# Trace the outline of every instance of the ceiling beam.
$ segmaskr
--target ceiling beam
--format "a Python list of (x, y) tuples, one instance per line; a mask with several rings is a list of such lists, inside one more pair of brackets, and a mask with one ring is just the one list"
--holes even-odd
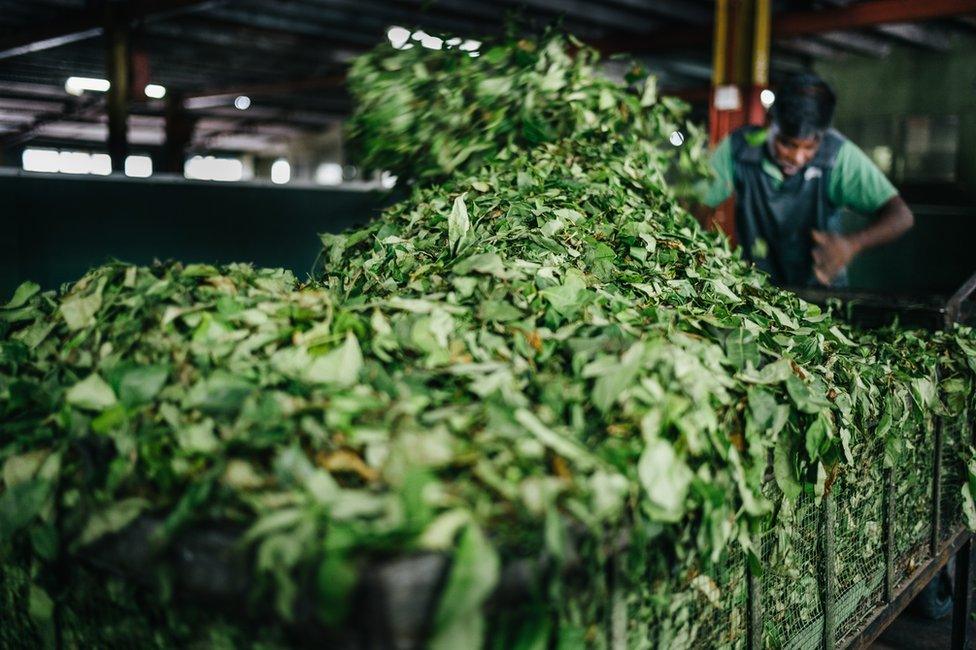
[(787, 39), (778, 39), (774, 42), (777, 47), (815, 59), (828, 60), (837, 60), (843, 58), (844, 54), (830, 45), (813, 39), (797, 38), (791, 38)]
[[(29, 29), (18, 34), (0, 39), (0, 60), (58, 47), (75, 42), (97, 37), (103, 34), (105, 18), (101, 11), (83, 13), (36, 29)], [(228, 0), (141, 0), (132, 4), (128, 17), (131, 22), (138, 22), (166, 17), (186, 11), (204, 9)]]
[(948, 51), (950, 44), (949, 34), (945, 30), (935, 29), (929, 26), (906, 23), (878, 25), (875, 29), (880, 33), (900, 41), (926, 49), (942, 52)]
[(311, 19), (307, 16), (295, 16), (284, 13), (294, 9), (290, 5), (277, 3), (269, 6), (272, 10), (258, 12), (230, 7), (221, 7), (207, 13), (207, 19), (216, 19), (226, 23), (234, 23), (260, 29), (327, 39), (337, 46), (367, 49), (375, 45), (382, 36), (382, 31), (378, 34), (364, 34), (351, 30), (345, 30), (336, 22), (326, 23)]
[[(773, 37), (779, 39), (842, 30), (848, 30), (894, 23), (919, 22), (976, 13), (976, 0), (866, 0), (856, 4), (818, 10), (785, 12), (773, 15)], [(708, 26), (654, 31), (638, 37), (619, 37), (591, 40), (591, 44), (606, 52), (630, 52), (634, 53), (706, 47), (712, 42), (712, 31)]]
[(972, 13), (976, 13), (976, 0), (867, 0), (867, 1), (827, 10), (791, 12), (774, 17), (773, 34), (778, 37), (809, 35), (826, 31), (855, 29), (891, 23), (918, 22)]
[(694, 24), (706, 24), (711, 21), (713, 12), (709, 6), (683, 0), (612, 0), (612, 3), (630, 9), (653, 14), (670, 19), (678, 20), (682, 22)]
[(588, 2), (584, 0), (503, 0), (504, 4), (527, 7), (545, 12), (557, 17), (563, 16), (570, 19), (581, 20), (591, 24), (629, 32), (647, 32), (660, 27), (660, 22), (624, 9), (620, 9), (600, 3)]
[(101, 112), (105, 99), (101, 97), (93, 97), (84, 100), (72, 102), (67, 108), (45, 113), (36, 114), (31, 121), (11, 133), (5, 134), (0, 140), (0, 148), (6, 148), (20, 145), (29, 141), (38, 134), (43, 127), (63, 120), (70, 117), (83, 117)]
[(326, 75), (319, 75), (275, 82), (243, 85), (187, 91), (185, 95), (187, 99), (234, 97), (241, 95), (260, 97), (277, 95), (310, 90), (333, 89), (341, 88), (345, 82), (345, 72)]
[(817, 34), (817, 39), (839, 49), (854, 53), (880, 58), (887, 56), (891, 50), (891, 44), (880, 38), (855, 32), (832, 31)]
[(453, 36), (464, 37), (484, 36), (488, 31), (500, 33), (505, 25), (500, 21), (497, 10), (489, 9), (493, 22), (471, 15), (458, 19), (441, 0), (431, 6), (429, 10), (401, 8), (388, 0), (297, 0), (305, 5), (316, 7), (320, 10), (327, 9), (343, 12), (342, 17), (338, 22), (345, 24), (350, 23), (350, 14), (358, 20), (356, 26), (361, 28), (371, 24), (370, 33), (385, 34), (387, 28), (395, 24), (410, 28), (422, 28), (435, 35), (449, 34)]

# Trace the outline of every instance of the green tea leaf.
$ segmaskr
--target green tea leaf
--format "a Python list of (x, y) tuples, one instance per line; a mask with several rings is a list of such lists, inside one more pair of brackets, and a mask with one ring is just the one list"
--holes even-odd
[(66, 393), (65, 398), (68, 403), (78, 408), (93, 411), (101, 411), (114, 406), (117, 402), (117, 398), (111, 387), (97, 374), (93, 373), (84, 379), (73, 385)]

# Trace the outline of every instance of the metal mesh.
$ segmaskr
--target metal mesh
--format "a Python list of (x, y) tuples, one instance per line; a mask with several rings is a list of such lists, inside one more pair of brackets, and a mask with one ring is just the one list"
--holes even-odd
[(153, 620), (151, 608), (147, 607), (131, 585), (118, 578), (100, 576), (76, 567), (71, 574), (71, 587), (60, 607), (62, 646), (70, 648), (90, 647), (96, 641), (101, 647), (124, 648), (170, 648), (176, 640), (171, 636), (164, 620)]
[(764, 568), (761, 590), (762, 598), (763, 628), (762, 633), (764, 646), (775, 648), (820, 648), (823, 632), (823, 607), (820, 584), (819, 508), (811, 495), (803, 494), (792, 506), (785, 502), (777, 523), (762, 534), (760, 542), (761, 556)]
[(960, 415), (946, 418), (943, 429), (943, 447), (941, 473), (940, 525), (941, 541), (945, 541), (963, 524), (961, 490), (966, 480), (966, 469), (963, 454), (970, 440), (969, 408)]
[(900, 584), (914, 575), (929, 555), (933, 498), (932, 492), (934, 449), (934, 429), (932, 419), (927, 417), (926, 424), (922, 429), (907, 431), (900, 433), (906, 447), (894, 467), (894, 506), (893, 521), (895, 550), (894, 573), (896, 584)]
[(694, 557), (688, 558), (672, 569), (670, 579), (666, 581), (645, 580), (636, 584), (633, 577), (628, 578), (626, 649), (637, 650), (652, 648), (674, 650), (705, 648), (732, 650), (745, 648), (747, 644), (748, 585), (745, 557), (740, 549), (730, 551), (728, 558), (717, 565), (705, 567)]
[(636, 650), (648, 650), (667, 647), (665, 641), (669, 631), (667, 627), (667, 616), (654, 605), (668, 602), (668, 596), (663, 593), (661, 582), (650, 579), (640, 580), (638, 576), (624, 576), (626, 581), (623, 594), (626, 617), (625, 630), (626, 648)]
[[(623, 569), (621, 587), (608, 611), (609, 638), (621, 640), (629, 650), (712, 648), (735, 650), (746, 647), (748, 639), (749, 592), (745, 556), (737, 547), (722, 564), (708, 567), (693, 555), (667, 570), (663, 559), (649, 575), (634, 575)], [(59, 602), (60, 643), (65, 648), (100, 647), (136, 648), (189, 647), (192, 638), (202, 647), (239, 647), (254, 639), (241, 638), (241, 630), (208, 618), (206, 622), (172, 606), (161, 612), (153, 597), (124, 582), (75, 567), (68, 570)], [(761, 634), (763, 647), (819, 649), (824, 635), (822, 507), (806, 492), (793, 504), (782, 502), (776, 516), (760, 534), (757, 545), (763, 566), (760, 588)], [(835, 615), (839, 645), (856, 633), (884, 597), (884, 440), (878, 439), (855, 440), (852, 452), (858, 464), (838, 476), (831, 489), (836, 504), (834, 569), (837, 581)], [(900, 434), (906, 447), (893, 468), (894, 502), (893, 523), (895, 584), (911, 578), (928, 557), (933, 499), (934, 427)], [(17, 650), (44, 646), (43, 632), (29, 618), (30, 558), (8, 558), (12, 563), (0, 566), (0, 648)], [(970, 411), (945, 421), (943, 431), (941, 495), (941, 527), (943, 539), (955, 530), (961, 519), (960, 488), (966, 476), (961, 453), (970, 442)], [(772, 480), (763, 491), (776, 502), (783, 498)]]
[(26, 650), (43, 647), (42, 637), (28, 615), (28, 600), (31, 581), (28, 572), (20, 567), (12, 565), (0, 565), (0, 648), (7, 650)]
[(249, 629), (243, 621), (229, 618), (209, 607), (183, 606), (176, 601), (162, 608), (159, 597), (120, 578), (89, 570), (78, 565), (65, 567), (62, 592), (57, 597), (57, 624), (35, 625), (28, 613), (31, 577), (22, 567), (4, 563), (0, 568), (0, 650), (33, 650), (37, 648), (56, 647), (68, 649), (107, 648), (123, 650), (147, 650), (177, 648), (192, 650), (231, 650), (238, 648), (282, 649), (290, 646), (281, 642), (275, 628)]
[(837, 579), (837, 597), (835, 619), (837, 623), (837, 638), (841, 640), (854, 633), (878, 605), (882, 603), (884, 595), (884, 548), (883, 544), (884, 522), (884, 439), (874, 438), (855, 446), (852, 451), (858, 465), (847, 469), (832, 486), (836, 505), (835, 552), (834, 562)]
[(701, 571), (697, 568), (693, 568), (682, 576), (676, 590), (681, 618), (673, 621), (675, 633), (668, 647), (678, 650), (696, 648), (732, 649), (745, 647), (747, 639), (748, 592), (745, 560), (741, 550), (735, 549), (727, 560), (709, 571)]

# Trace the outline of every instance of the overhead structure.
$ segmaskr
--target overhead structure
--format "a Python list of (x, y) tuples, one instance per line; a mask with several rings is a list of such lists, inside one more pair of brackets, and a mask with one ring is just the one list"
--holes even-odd
[(849, 30), (888, 24), (925, 21), (972, 13), (976, 13), (976, 0), (868, 0), (863, 2), (851, 2), (839, 7), (826, 10), (814, 10), (790, 12), (777, 17), (774, 23), (774, 32), (777, 37), (785, 37), (814, 34), (834, 30)]
[[(714, 25), (712, 85), (709, 109), (710, 140), (713, 145), (744, 124), (761, 124), (765, 117), (765, 108), (762, 103), (762, 93), (769, 88), (771, 0), (716, 0)], [(728, 235), (731, 241), (735, 243), (734, 212), (733, 199), (729, 199), (716, 210), (713, 218), (714, 224)]]
[[(106, 27), (97, 10), (60, 20), (50, 21), (33, 29), (29, 29), (0, 40), (0, 59), (8, 58), (59, 47), (72, 43), (98, 37), (105, 33)], [(129, 21), (143, 21), (175, 16), (184, 11), (202, 8), (218, 4), (228, 0), (138, 0), (131, 2), (105, 1), (105, 10), (119, 14), (124, 12)]]
[[(954, 33), (976, 33), (976, 0), (820, 0), (816, 8), (795, 0), (459, 0), (292, 0), (283, 3), (260, 0), (52, 0), (39, 2), (0, 0), (0, 146), (9, 165), (24, 145), (115, 150), (116, 170), (122, 150), (120, 135), (126, 129), (129, 150), (162, 158), (156, 168), (175, 168), (165, 161), (179, 142), (191, 152), (224, 151), (275, 156), (326, 130), (334, 130), (351, 108), (343, 86), (345, 68), (354, 56), (386, 40), (391, 27), (398, 26), (408, 34), (405, 46), (424, 47), (424, 35), (475, 41), (505, 33), (511, 26), (533, 33), (555, 24), (609, 54), (626, 51), (642, 57), (658, 76), (663, 90), (695, 101), (703, 118), (713, 85), (739, 85), (744, 115), (719, 115), (728, 121), (756, 119), (758, 108), (755, 89), (819, 60), (885, 56), (896, 43), (934, 52), (944, 48)], [(724, 61), (730, 69), (713, 72), (712, 42), (716, 36), (716, 9), (727, 7)], [(64, 86), (68, 76), (114, 81), (107, 92), (85, 91), (79, 97), (66, 93)], [(129, 55), (112, 58), (107, 42), (117, 42), (125, 34)], [(756, 38), (756, 10), (769, 18), (763, 34)], [(105, 7), (113, 8), (119, 18), (112, 27), (106, 22)], [(252, 100), (244, 111), (234, 107), (239, 95)], [(763, 50), (765, 74), (754, 68)], [(173, 95), (185, 100), (175, 114)]]
[(130, 83), (132, 55), (128, 20), (123, 7), (114, 3), (105, 3), (105, 17), (104, 38), (106, 49), (106, 67), (109, 86), (107, 101), (108, 127), (108, 150), (113, 172), (124, 172), (125, 161), (128, 155), (128, 121), (130, 97)]

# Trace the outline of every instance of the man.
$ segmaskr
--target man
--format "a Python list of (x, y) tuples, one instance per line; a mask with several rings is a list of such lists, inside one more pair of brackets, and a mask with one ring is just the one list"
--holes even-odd
[[(836, 102), (832, 89), (816, 75), (803, 73), (790, 78), (779, 89), (769, 115), (767, 127), (743, 127), (722, 141), (713, 153), (712, 166), (716, 176), (703, 192), (702, 202), (713, 209), (734, 193), (736, 201), (735, 229), (744, 256), (769, 274), (775, 284), (789, 286), (846, 286), (845, 268), (861, 251), (893, 241), (911, 228), (915, 217), (892, 184), (858, 147), (830, 127)], [(839, 213), (844, 208), (875, 217), (870, 225), (857, 233), (838, 234)]]

